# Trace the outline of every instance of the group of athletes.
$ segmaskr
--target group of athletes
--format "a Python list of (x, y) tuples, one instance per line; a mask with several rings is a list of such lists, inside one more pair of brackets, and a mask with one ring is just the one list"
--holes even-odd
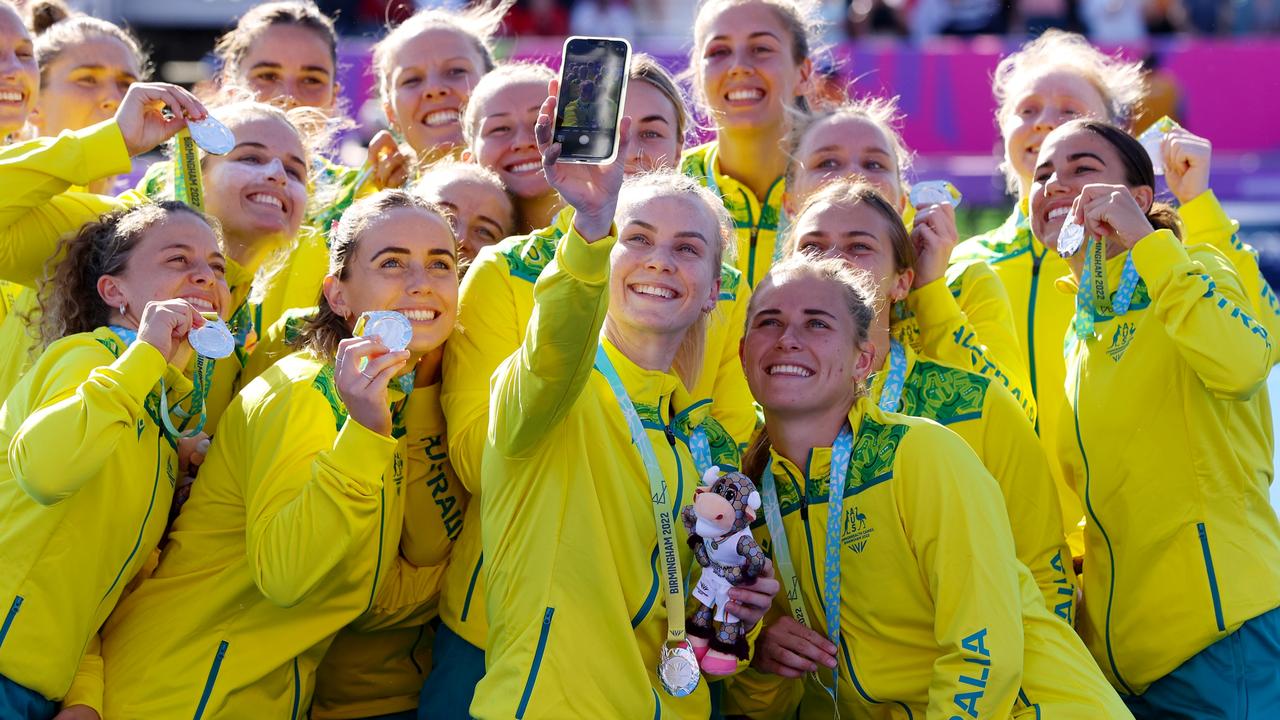
[[(881, 97), (817, 103), (813, 9), (799, 0), (703, 0), (692, 30), (688, 91), (651, 57), (632, 58), (615, 163), (557, 163), (555, 72), (542, 64), (495, 61), (491, 43), (511, 0), (489, 0), (463, 12), (423, 9), (375, 45), (372, 67), (390, 131), (374, 136), (364, 166), (344, 167), (326, 153), (342, 121), (333, 22), (307, 0), (256, 5), (218, 43), (219, 79), (199, 95), (147, 79), (148, 59), (125, 29), (45, 1), (0, 9), (0, 717), (28, 719), (157, 718), (1246, 718), (1280, 713), (1280, 523), (1268, 501), (1274, 441), (1265, 379), (1279, 357), (1280, 305), (1210, 186), (1211, 142), (1172, 125), (1143, 147), (1129, 125), (1142, 92), (1140, 67), (1100, 52), (1078, 36), (1052, 30), (1002, 59), (993, 78), (1005, 178), (1018, 203), (1005, 224), (973, 238), (958, 236), (954, 197), (914, 197), (898, 107)], [(712, 466), (747, 474), (763, 497), (752, 531), (769, 560), (761, 577), (730, 589), (727, 611), (746, 627), (745, 654), (688, 689), (667, 682), (672, 649), (709, 645), (685, 630), (698, 568), (678, 517)], [(134, 159), (214, 119), (235, 142), (154, 163), (136, 187), (112, 194)], [(399, 346), (364, 326), (391, 310), (412, 328)], [(716, 139), (686, 148), (695, 108)], [(231, 335), (225, 358), (194, 338), (210, 329)]]

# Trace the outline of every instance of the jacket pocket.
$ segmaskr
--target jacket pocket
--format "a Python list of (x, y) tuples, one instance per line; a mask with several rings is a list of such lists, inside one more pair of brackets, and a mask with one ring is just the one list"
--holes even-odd
[(4, 641), (24, 601), (23, 596), (16, 596), (4, 619), (3, 623), (0, 627), (0, 646), (3, 646)]
[(193, 720), (200, 720), (204, 713), (209, 700), (228, 646), (228, 641), (221, 641), (214, 658), (201, 695), (199, 703), (195, 712)]
[(1197, 523), (1197, 529), (1204, 562), (1207, 574), (1208, 582), (1212, 600), (1217, 629), (1221, 632), (1225, 631), (1225, 626), (1220, 596), (1213, 562), (1207, 538), (1207, 531), (1204, 523)]
[(554, 613), (554, 608), (548, 606), (545, 611), (537, 645), (526, 684), (514, 717), (519, 720), (523, 717), (532, 694), (548, 639)]

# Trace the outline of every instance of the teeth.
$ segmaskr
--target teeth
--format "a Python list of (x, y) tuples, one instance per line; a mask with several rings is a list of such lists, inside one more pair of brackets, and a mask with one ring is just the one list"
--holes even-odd
[(248, 199), (252, 202), (261, 204), (270, 205), (278, 209), (283, 210), (283, 203), (276, 197), (263, 193), (256, 193), (249, 196)]
[(783, 364), (771, 366), (767, 369), (768, 375), (786, 375), (804, 377), (809, 377), (813, 375), (812, 371), (797, 365)]
[(453, 123), (457, 123), (459, 119), (459, 113), (455, 110), (442, 110), (429, 113), (424, 120), (425, 124), (430, 127)]
[(432, 321), (438, 317), (438, 312), (433, 310), (412, 309), (400, 311), (411, 321), (426, 322)]
[(764, 91), (752, 89), (745, 89), (743, 90), (735, 90), (728, 93), (727, 98), (731, 101), (754, 100), (764, 97)]
[(655, 296), (667, 299), (673, 299), (677, 296), (674, 291), (664, 288), (648, 285), (633, 285), (632, 290), (640, 294)]
[(0, 91), (0, 102), (5, 102), (20, 103), (22, 100), (22, 93), (13, 91)]
[(1047, 219), (1052, 220), (1057, 218), (1064, 217), (1068, 212), (1070, 208), (1063, 206), (1065, 207), (1056, 208), (1048, 213)]
[(541, 164), (539, 161), (527, 161), (529, 162), (520, 163), (509, 168), (509, 171), (513, 173), (519, 173), (530, 172), (541, 168)]
[(198, 309), (212, 311), (215, 309), (212, 303), (203, 298), (195, 297), (185, 297), (184, 299), (190, 304)]

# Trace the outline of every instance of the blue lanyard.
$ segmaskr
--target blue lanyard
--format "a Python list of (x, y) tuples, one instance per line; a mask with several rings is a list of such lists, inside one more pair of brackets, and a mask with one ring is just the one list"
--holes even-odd
[[(783, 251), (783, 243), (790, 224), (789, 218), (784, 208), (780, 206), (778, 207), (779, 217), (775, 235), (774, 247), (772, 255), (772, 263), (777, 264), (781, 259)], [(705, 178), (706, 186), (710, 189), (723, 201), (723, 195), (715, 178), (715, 163), (718, 145), (709, 150), (706, 161), (705, 170)], [(761, 204), (761, 219), (763, 216), (763, 210), (768, 201), (767, 196)]]
[(116, 325), (109, 325), (109, 329), (124, 341), (127, 347), (136, 342), (138, 336), (136, 331)]
[[(840, 652), (841, 565), (840, 560), (844, 510), (844, 488), (853, 450), (853, 434), (849, 425), (845, 423), (832, 448), (828, 486), (827, 528), (822, 598), (824, 603), (827, 637)], [(792, 563), (785, 527), (782, 520), (772, 462), (767, 462), (762, 480), (762, 497), (766, 523), (773, 541), (773, 556), (781, 580), (791, 605), (793, 618), (807, 627), (811, 627), (799, 585), (799, 578)], [(839, 666), (837, 662), (830, 688), (818, 680), (831, 697), (838, 716), (838, 684)]]
[(891, 339), (890, 356), (890, 362), (884, 385), (881, 391), (878, 407), (882, 410), (888, 412), (898, 412), (905, 383), (907, 366), (904, 348), (897, 339)]
[[(190, 411), (177, 406), (170, 409), (167, 389), (162, 377), (159, 384), (159, 413), (163, 432), (173, 440), (195, 436), (201, 432), (207, 420), (205, 401), (209, 387), (212, 383), (213, 361), (197, 354), (191, 397)], [(116, 325), (110, 325), (109, 329), (123, 340), (127, 346), (137, 342), (138, 335), (136, 331)], [(173, 424), (171, 413), (184, 422), (198, 416), (196, 426), (190, 430), (180, 429)]]
[[(1084, 266), (1076, 298), (1076, 316), (1073, 323), (1075, 338), (1086, 340), (1094, 336), (1098, 313), (1107, 306), (1108, 298), (1106, 272), (1106, 240), (1089, 238)], [(1134, 263), (1132, 252), (1127, 252), (1120, 280), (1111, 303), (1111, 310), (1115, 316), (1125, 315), (1130, 308), (1140, 277)]]
[(640, 453), (649, 480), (654, 518), (660, 545), (659, 555), (663, 561), (665, 577), (664, 587), (668, 626), (666, 644), (684, 644), (686, 640), (683, 583), (674, 529), (677, 522), (674, 508), (678, 506), (679, 498), (675, 498), (669, 503), (666, 483), (655, 453), (638, 414), (615, 368), (601, 344), (597, 349), (595, 365), (608, 382), (627, 422), (633, 444)]

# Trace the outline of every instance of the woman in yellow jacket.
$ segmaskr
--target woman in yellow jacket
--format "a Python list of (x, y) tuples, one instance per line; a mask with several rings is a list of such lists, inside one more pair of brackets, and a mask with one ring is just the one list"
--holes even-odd
[[(131, 156), (147, 151), (179, 130), (183, 123), (163, 119), (159, 106), (183, 109), (181, 114), (198, 119), (209, 114), (197, 100), (178, 87), (157, 83), (138, 83), (130, 88), (114, 119), (90, 127), (0, 149), (0, 254), (0, 278), (30, 287), (41, 276), (46, 260), (54, 254), (58, 238), (107, 211), (149, 202), (143, 194), (131, 191), (115, 198), (71, 189), (128, 169)], [(220, 222), (228, 255), (228, 279), (234, 302), (226, 310), (239, 350), (236, 361), (218, 363), (209, 403), (210, 430), (228, 403), (245, 350), (253, 342), (252, 319), (247, 302), (255, 273), (275, 251), (297, 238), (307, 200), (307, 152), (303, 139), (284, 111), (258, 103), (238, 103), (214, 109), (213, 114), (236, 134), (237, 144), (226, 156), (202, 156), (205, 208)], [(0, 323), (0, 338), (6, 349), (0, 356), (0, 393), (11, 387), (29, 363), (30, 336), (19, 316)]]
[(1071, 407), (1059, 437), (1063, 473), (1086, 507), (1083, 636), (1095, 658), (1137, 716), (1144, 718), (1265, 716), (1280, 705), (1280, 527), (1269, 501), (1273, 447), (1267, 396), (1260, 392), (1270, 370), (1274, 338), (1252, 315), (1249, 299), (1230, 261), (1210, 246), (1181, 244), (1175, 213), (1153, 201), (1155, 179), (1150, 159), (1136, 140), (1113, 126), (1095, 121), (1072, 121), (1052, 132), (1042, 144), (1030, 197), (1030, 222), (1037, 236), (1061, 252), (1070, 252), (1071, 276), (1061, 284), (1078, 307), (1068, 339), (1067, 378)]
[[(53, 718), (61, 704), (78, 712), (101, 711), (101, 669), (97, 654), (99, 628), (158, 543), (167, 524), (174, 484), (186, 464), (169, 410), (190, 393), (203, 394), (207, 377), (187, 378), (183, 369), (193, 352), (185, 336), (204, 322), (199, 312), (219, 312), (229, 300), (222, 249), (209, 220), (179, 203), (114, 212), (87, 226), (62, 246), (63, 258), (42, 290), (40, 334), (46, 347), (0, 411), (0, 599), (5, 617), (0, 629), (0, 716), (32, 720)], [(86, 676), (71, 693), (79, 668)]]
[(805, 98), (810, 89), (813, 67), (809, 55), (814, 42), (805, 6), (793, 0), (707, 0), (700, 4), (693, 28), (694, 40), (690, 60), (696, 95), (715, 124), (717, 139), (686, 152), (680, 169), (719, 195), (735, 221), (738, 267), (748, 287), (754, 287), (780, 255), (786, 217), (783, 204), (788, 156), (783, 146), (795, 111), (808, 109)]
[[(1032, 428), (1009, 392), (990, 378), (944, 363), (926, 352), (918, 352), (891, 332), (890, 310), (913, 286), (913, 275), (929, 261), (919, 256), (897, 209), (874, 187), (862, 181), (835, 180), (811, 195), (795, 217), (794, 233), (787, 241), (787, 255), (836, 258), (871, 274), (878, 311), (868, 333), (875, 352), (868, 397), (884, 411), (931, 419), (953, 430), (963, 438), (997, 482), (1004, 499), (1018, 559), (1030, 568), (1049, 610), (1071, 625), (1074, 620), (1075, 580), (1062, 528), (1057, 496), (1046, 459)], [(920, 318), (922, 325), (933, 321), (926, 314)]]
[[(1130, 716), (1069, 626), (1047, 612), (1028, 569), (1017, 560), (999, 488), (960, 437), (930, 421), (883, 411), (867, 396), (864, 384), (878, 353), (868, 334), (873, 322), (874, 280), (833, 259), (792, 258), (777, 266), (754, 292), (743, 350), (744, 366), (754, 394), (764, 407), (765, 427), (743, 462), (762, 487), (764, 519), (755, 528), (788, 584), (786, 612), (766, 627), (756, 650), (755, 666), (787, 678), (804, 678), (801, 692), (773, 696), (761, 689), (752, 718), (831, 717), (833, 696), (841, 716), (879, 718), (1125, 718)], [(776, 677), (775, 691), (791, 682)]]
[(793, 213), (815, 189), (835, 178), (859, 177), (877, 188), (887, 201), (906, 219), (917, 258), (912, 286), (906, 300), (893, 308), (894, 335), (918, 351), (934, 359), (993, 378), (1009, 390), (1031, 420), (1035, 419), (1035, 400), (1025, 373), (1007, 292), (987, 263), (976, 261), (947, 265), (958, 237), (954, 207), (949, 203), (910, 205), (905, 173), (910, 154), (894, 125), (900, 114), (893, 100), (865, 99), (850, 101), (834, 109), (811, 115), (795, 143), (794, 159), (788, 171), (788, 208)]
[[(573, 210), (562, 210), (553, 225), (528, 235), (512, 237), (481, 253), (462, 284), (458, 331), (446, 348), (443, 403), (450, 430), (450, 455), (465, 486), (474, 494), (443, 590), (441, 613), (443, 624), (437, 639), (438, 660), (424, 689), (423, 704), (432, 718), (464, 717), (475, 686), (484, 673), (484, 652), (487, 640), (479, 503), (473, 499), (480, 489), (480, 468), (489, 414), (490, 376), (520, 345), (533, 310), (535, 283), (555, 256), (558, 241), (569, 232)], [(755, 427), (755, 414), (737, 356), (737, 346), (745, 320), (746, 290), (731, 263), (723, 262), (717, 310), (709, 319), (702, 369), (690, 397), (712, 400), (681, 418), (696, 426), (708, 412), (728, 431), (730, 445), (745, 445)], [(625, 161), (627, 174), (675, 168), (689, 120), (675, 82), (652, 58), (639, 54), (633, 57), (624, 114), (633, 118)]]
[[(953, 254), (953, 262), (987, 261), (1001, 279), (1010, 297), (1027, 373), (1038, 405), (1037, 430), (1057, 480), (1066, 529), (1074, 555), (1084, 552), (1079, 524), (1085, 513), (1076, 496), (1057, 473), (1061, 464), (1056, 458), (1061, 427), (1069, 428), (1062, 340), (1074, 312), (1071, 298), (1055, 290), (1055, 280), (1069, 273), (1066, 262), (1032, 234), (1027, 207), (1037, 154), (1046, 136), (1057, 126), (1076, 118), (1092, 117), (1127, 128), (1133, 109), (1142, 95), (1143, 82), (1139, 65), (1107, 57), (1078, 35), (1051, 30), (1001, 61), (993, 78), (993, 92), (998, 103), (997, 120), (1004, 141), (1003, 169), (1010, 191), (1016, 193), (1017, 207), (1002, 226), (958, 245)], [(1280, 306), (1258, 269), (1255, 254), (1234, 237), (1234, 228), (1208, 187), (1208, 154), (1185, 151), (1188, 134), (1165, 141), (1163, 148), (1169, 186), (1182, 205), (1181, 214), (1188, 242), (1213, 244), (1233, 261), (1245, 285), (1255, 317), (1274, 334), (1280, 333)]]
[[(17, 138), (27, 125), (28, 116), (38, 96), (39, 90), (39, 69), (35, 59), (32, 39), (16, 9), (7, 2), (0, 5), (0, 77), (6, 78), (1, 87), (5, 91), (18, 93), (21, 100), (17, 103), (7, 103), (0, 110), (0, 146), (6, 145)], [(0, 280), (0, 321), (9, 314), (23, 289), (22, 285)]]
[[(542, 103), (536, 131), (548, 180), (577, 212), (535, 288), (533, 313), (519, 349), (496, 370), (481, 480), (481, 514), (489, 632), (485, 671), (469, 711), (478, 718), (606, 717), (655, 716), (706, 718), (711, 708), (704, 682), (692, 687), (672, 680), (668, 652), (694, 655), (686, 643), (683, 576), (692, 556), (674, 530), (674, 516), (690, 499), (701, 470), (718, 460), (710, 444), (734, 451), (713, 419), (691, 429), (676, 422), (694, 406), (677, 391), (700, 372), (705, 317), (717, 304), (722, 248), (730, 239), (728, 216), (713, 196), (690, 179), (672, 172), (651, 174), (622, 186), (630, 120), (624, 119), (619, 159), (603, 167), (558, 164), (559, 145), (550, 145), (555, 96)], [(769, 605), (778, 582), (766, 576), (736, 590), (729, 610), (753, 628)]]
[[(156, 570), (117, 609), (103, 630), (106, 717), (301, 717), (310, 705), (315, 669), (335, 634), (350, 622), (400, 606), (390, 595), (402, 593), (403, 563), (420, 563), (417, 550), (448, 542), (441, 522), (420, 529), (427, 541), (402, 544), (402, 527), (408, 493), (423, 491), (405, 459), (413, 444), (428, 437), (418, 426), (427, 415), (415, 406), (414, 386), (433, 384), (439, 348), (453, 328), (457, 288), (452, 232), (440, 211), (400, 191), (385, 191), (354, 205), (338, 228), (320, 313), (307, 330), (307, 350), (282, 360), (244, 389), (227, 410), (191, 497), (176, 522)], [(377, 336), (349, 337), (364, 312), (398, 310), (413, 327), (407, 350), (391, 351)]]

